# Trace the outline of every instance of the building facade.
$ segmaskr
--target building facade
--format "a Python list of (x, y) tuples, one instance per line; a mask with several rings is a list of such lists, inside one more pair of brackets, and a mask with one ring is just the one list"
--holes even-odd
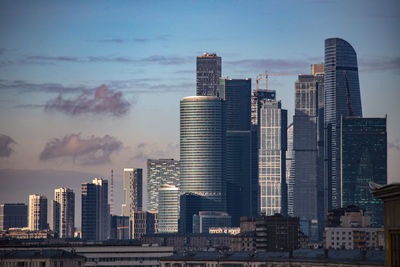
[(162, 184), (168, 184), (173, 185), (179, 188), (180, 183), (179, 182), (180, 169), (178, 160), (170, 159), (148, 159), (147, 162), (147, 210), (152, 211), (158, 211), (158, 195), (159, 189)]
[(55, 189), (54, 194), (54, 199), (51, 203), (51, 229), (58, 234), (59, 238), (73, 238), (75, 230), (75, 195), (72, 189), (66, 187)]
[(124, 168), (124, 173), (123, 177), (124, 181), (124, 198), (125, 202), (122, 205), (122, 216), (129, 216), (135, 211), (141, 211), (143, 207), (142, 203), (143, 189), (143, 170), (140, 168)]
[(133, 212), (131, 216), (130, 223), (132, 227), (131, 235), (130, 238), (135, 239), (141, 239), (144, 235), (157, 233), (158, 229), (158, 212), (152, 211), (136, 211), (138, 212)]
[(108, 181), (100, 178), (96, 178), (90, 183), (83, 183), (82, 186), (82, 232), (82, 239), (94, 241), (99, 240), (105, 240), (109, 238), (110, 232), (110, 216), (108, 198)]
[(251, 78), (241, 79), (220, 78), (219, 83), (219, 96), (225, 100), (226, 144), (226, 172), (227, 196), (227, 211), (232, 217), (232, 225), (239, 226), (241, 216), (251, 216), (253, 209), (253, 194), (255, 190), (252, 188), (256, 183), (252, 182), (251, 169)]
[(341, 151), (341, 202), (343, 207), (354, 205), (366, 210), (366, 212), (371, 218), (371, 225), (375, 227), (382, 227), (384, 222), (383, 206), (383, 202), (371, 194), (369, 188), (369, 182), (373, 182), (379, 184), (387, 184), (387, 133), (386, 118), (370, 118), (342, 117), (341, 124)]
[(222, 71), (221, 58), (214, 53), (205, 53), (201, 56), (198, 56), (196, 62), (196, 96), (217, 96), (218, 92), (217, 93), (218, 87), (218, 81), (221, 76)]
[(288, 126), (287, 131), (287, 141), (286, 162), (286, 177), (287, 187), (288, 211), (288, 215), (290, 216), (294, 216), (294, 190), (295, 182), (294, 178), (295, 164), (295, 158), (293, 148), (293, 123)]
[[(307, 220), (309, 225), (313, 224), (319, 224), (322, 231), (324, 222), (319, 222), (319, 212), (323, 212), (323, 199), (320, 199), (323, 194), (323, 150), (320, 144), (323, 140), (321, 133), (323, 133), (323, 105), (324, 80), (323, 71), (323, 64), (312, 64), (312, 71), (321, 71), (306, 75), (299, 75), (295, 85), (295, 114), (293, 118), (293, 146), (296, 167), (294, 173), (293, 208), (294, 216), (299, 216), (301, 220)], [(315, 231), (310, 232), (311, 236), (309, 236), (312, 241), (317, 241), (320, 236), (317, 225)]]
[(325, 45), (324, 96), (324, 128), (325, 158), (324, 177), (326, 197), (324, 210), (326, 215), (328, 209), (337, 208), (341, 206), (340, 199), (341, 194), (340, 187), (341, 184), (340, 179), (340, 120), (342, 116), (357, 116), (362, 117), (362, 111), (358, 72), (357, 56), (353, 47), (345, 40), (338, 38), (325, 39)]
[(259, 128), (259, 145), (258, 162), (259, 166), (258, 170), (259, 176), (260, 198), (260, 213), (267, 215), (273, 215), (276, 213), (287, 214), (287, 196), (286, 173), (287, 128), (287, 111), (281, 108), (281, 102), (274, 100), (262, 100), (259, 115), (260, 115)]
[(202, 211), (197, 214), (193, 216), (193, 233), (209, 233), (209, 229), (213, 227), (230, 227), (231, 225), (231, 217), (228, 213), (224, 212), (218, 212)]
[(178, 232), (179, 207), (179, 189), (173, 185), (164, 184), (160, 186), (158, 195), (159, 199), (158, 204), (159, 202), (158, 219), (158, 232), (163, 233), (171, 233)]
[(129, 217), (125, 216), (111, 215), (110, 235), (110, 239), (123, 240), (130, 239), (129, 234)]
[(34, 231), (38, 231), (46, 229), (48, 229), (47, 216), (47, 200), (46, 196), (37, 194), (32, 194), (34, 195), (29, 195), (29, 215), (28, 219), (29, 225), (29, 230)]
[(28, 213), (27, 205), (23, 203), (6, 203), (0, 205), (0, 231), (8, 230), (10, 228), (20, 228), (27, 227), (27, 223)]

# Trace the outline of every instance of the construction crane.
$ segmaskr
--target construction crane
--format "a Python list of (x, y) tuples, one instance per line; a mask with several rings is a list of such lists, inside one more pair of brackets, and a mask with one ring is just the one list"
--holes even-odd
[(268, 77), (271, 76), (277, 76), (292, 75), (296, 75), (298, 74), (290, 73), (271, 73), (265, 72), (266, 88), (267, 92), (268, 90)]
[(259, 86), (259, 80), (261, 80), (263, 75), (261, 74), (259, 74), (256, 79), (256, 90), (260, 89), (259, 88), (258, 84)]

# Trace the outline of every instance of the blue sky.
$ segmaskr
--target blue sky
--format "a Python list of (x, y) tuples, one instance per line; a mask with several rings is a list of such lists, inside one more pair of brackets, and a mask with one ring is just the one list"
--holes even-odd
[(375, 117), (388, 116), (389, 181), (400, 181), (400, 129), (400, 114), (398, 105), (400, 77), (400, 6), (397, 1), (336, 1), (310, 0), (306, 1), (62, 1), (0, 1), (0, 12), (0, 129), (5, 151), (0, 153), (0, 169), (40, 170), (45, 169), (84, 171), (106, 176), (112, 167), (120, 179), (124, 167), (145, 167), (146, 158), (170, 157), (179, 158), (179, 100), (183, 97), (195, 94), (195, 57), (206, 51), (215, 52), (223, 58), (223, 75), (236, 78), (250, 77), (254, 80), (258, 74), (266, 71), (290, 73), (294, 75), (271, 77), (270, 88), (276, 90), (285, 108), (289, 109), (289, 121), (293, 120), (294, 84), (297, 73), (308, 73), (310, 64), (323, 62), (324, 40), (330, 37), (341, 37), (352, 44), (358, 55), (362, 102), (364, 115)]

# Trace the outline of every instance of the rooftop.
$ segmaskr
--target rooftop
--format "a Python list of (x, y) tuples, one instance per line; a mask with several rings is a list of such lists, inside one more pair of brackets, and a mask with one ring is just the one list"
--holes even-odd
[(81, 258), (82, 260), (86, 257), (69, 252), (59, 249), (44, 249), (42, 250), (0, 250), (0, 259), (32, 259), (36, 258), (40, 259), (49, 258), (57, 259), (64, 258)]

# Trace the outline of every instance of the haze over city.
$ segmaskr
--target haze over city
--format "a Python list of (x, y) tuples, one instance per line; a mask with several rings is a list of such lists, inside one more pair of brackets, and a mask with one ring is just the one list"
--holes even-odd
[[(277, 97), (288, 112), (288, 121), (291, 122), (294, 110), (294, 84), (299, 73), (310, 73), (310, 64), (324, 62), (324, 39), (332, 37), (340, 37), (350, 42), (357, 52), (362, 105), (364, 117), (388, 117), (388, 182), (400, 182), (400, 114), (398, 105), (400, 76), (399, 4), (395, 1), (317, 1), (221, 1), (175, 2), (151, 1), (142, 2), (102, 1), (91, 2), (5, 1), (0, 2), (0, 27), (3, 37), (0, 41), (0, 175), (0, 202), (27, 202), (29, 194), (41, 193), (51, 197), (55, 187), (67, 186), (73, 188), (78, 196), (80, 192), (80, 184), (96, 177), (108, 178), (112, 168), (115, 174), (115, 205), (117, 214), (122, 202), (122, 172), (124, 167), (146, 168), (147, 158), (179, 158), (179, 102), (182, 97), (196, 95), (196, 57), (206, 52), (216, 52), (222, 59), (222, 75), (234, 78), (251, 78), (253, 90), (257, 75), (264, 72), (293, 74), (269, 78), (269, 88), (277, 91)], [(262, 80), (259, 87), (266, 86)]]

